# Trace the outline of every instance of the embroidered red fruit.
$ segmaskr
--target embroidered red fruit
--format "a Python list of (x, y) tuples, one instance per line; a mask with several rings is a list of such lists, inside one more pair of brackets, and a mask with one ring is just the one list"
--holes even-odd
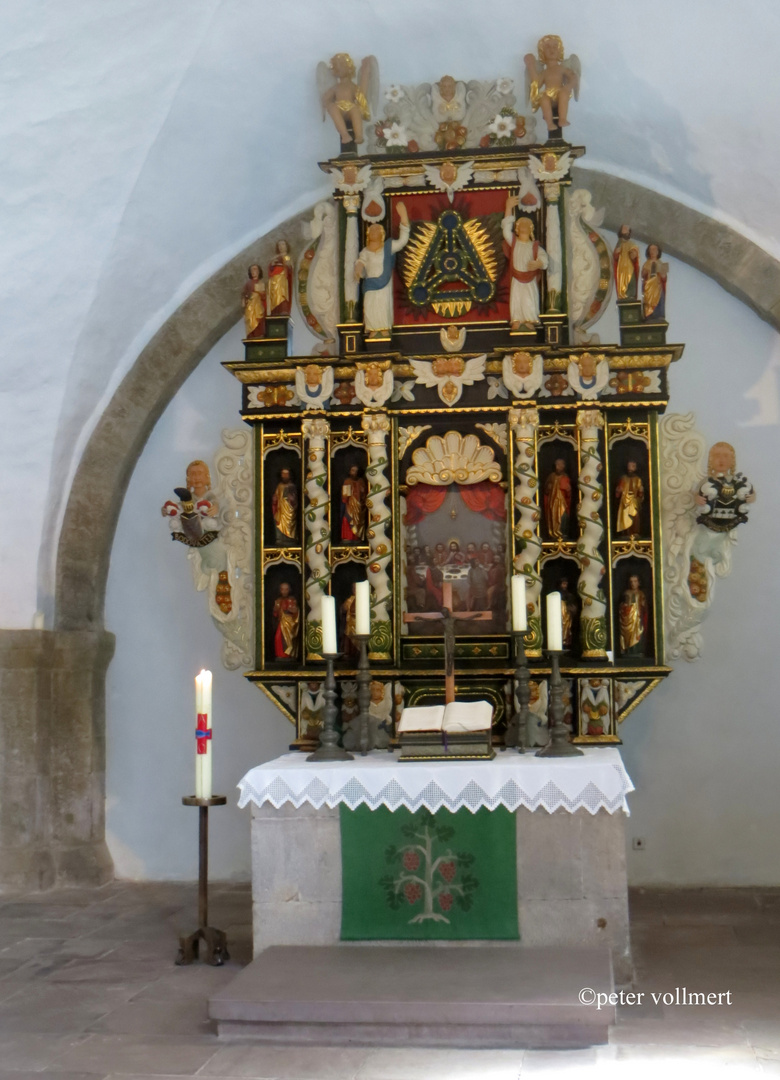
[(413, 851), (406, 851), (403, 856), (403, 865), (406, 870), (413, 872), (418, 869), (420, 862), (419, 855)]
[(440, 894), (438, 898), (439, 905), (442, 911), (448, 911), (451, 909), (453, 902), (453, 898), (452, 893), (446, 892)]
[(456, 863), (453, 861), (449, 861), (440, 864), (439, 869), (440, 872), (445, 881), (450, 882), (454, 879), (456, 872)]
[(422, 888), (418, 883), (408, 882), (404, 888), (404, 893), (407, 900), (412, 905), (422, 898)]

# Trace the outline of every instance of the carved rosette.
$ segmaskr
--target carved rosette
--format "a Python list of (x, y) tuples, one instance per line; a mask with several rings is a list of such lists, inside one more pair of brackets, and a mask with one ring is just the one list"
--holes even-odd
[(305, 557), (308, 572), (306, 587), (306, 618), (305, 649), (307, 661), (321, 658), (322, 638), (322, 623), (321, 606), (322, 596), (328, 592), (331, 573), (328, 556), (329, 540), (329, 497), (327, 481), (328, 474), (326, 457), (329, 432), (329, 423), (324, 419), (303, 420), (302, 429), (306, 443), (306, 475), (304, 493)]
[(606, 598), (601, 586), (605, 565), (601, 549), (604, 533), (601, 514), (604, 498), (603, 484), (601, 480), (602, 466), (600, 446), (600, 431), (604, 426), (604, 417), (599, 410), (580, 410), (577, 417), (580, 445), (580, 472), (579, 479), (580, 505), (578, 511), (580, 534), (577, 549), (580, 572), (578, 591), (582, 600), (582, 612), (580, 630), (582, 654), (584, 658), (606, 658), (607, 639)]
[(367, 435), (368, 465), (367, 471), (368, 491), (367, 497), (369, 557), (367, 567), (367, 576), (371, 586), (371, 634), (368, 653), (372, 659), (392, 660), (392, 596), (388, 569), (392, 554), (392, 535), (387, 440), (391, 422), (385, 413), (363, 415), (362, 426)]
[(509, 421), (514, 437), (514, 500), (515, 516), (514, 533), (515, 543), (513, 560), (515, 572), (524, 574), (526, 578), (526, 592), (528, 611), (528, 629), (524, 637), (526, 653), (530, 656), (540, 656), (542, 648), (540, 602), (542, 582), (538, 570), (538, 564), (542, 549), (542, 542), (539, 534), (540, 514), (538, 498), (539, 484), (535, 469), (535, 453), (536, 433), (539, 421), (539, 414), (536, 408), (510, 409)]

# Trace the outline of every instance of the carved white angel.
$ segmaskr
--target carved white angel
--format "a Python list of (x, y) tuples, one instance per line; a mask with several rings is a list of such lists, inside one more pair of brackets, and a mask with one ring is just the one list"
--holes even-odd
[(502, 364), (503, 382), (515, 398), (523, 399), (531, 397), (540, 389), (544, 375), (543, 358), (541, 354), (532, 355), (524, 351), (518, 351), (505, 354)]
[(469, 161), (457, 166), (453, 161), (445, 161), (439, 166), (424, 165), (427, 182), (437, 190), (445, 192), (451, 204), (453, 201), (455, 192), (464, 189), (472, 179), (474, 162)]
[(309, 364), (304, 367), (296, 367), (295, 383), (297, 395), (304, 407), (325, 409), (334, 389), (334, 373), (332, 367), (315, 364)]
[(607, 360), (603, 358), (599, 360), (589, 352), (584, 352), (576, 359), (572, 358), (569, 362), (567, 372), (569, 385), (574, 392), (578, 394), (585, 400), (595, 400), (608, 384), (609, 378), (609, 365)]
[(548, 34), (539, 39), (536, 56), (529, 52), (524, 58), (526, 73), (526, 92), (534, 113), (540, 108), (549, 132), (568, 126), (568, 109), (571, 96), (578, 100), (581, 71), (580, 59), (573, 53), (566, 59), (563, 43), (558, 35)]
[(570, 151), (566, 152), (560, 155), (550, 152), (543, 153), (541, 158), (529, 154), (528, 167), (534, 179), (540, 182), (556, 182), (562, 180), (568, 175), (572, 163)]
[(485, 378), (485, 370), (486, 354), (466, 360), (458, 356), (441, 357), (431, 362), (411, 359), (410, 363), (415, 373), (417, 382), (428, 387), (436, 387), (441, 400), (450, 407), (461, 398), (464, 386), (469, 386)]
[(371, 178), (371, 165), (367, 164), (359, 168), (355, 165), (347, 164), (341, 168), (331, 167), (330, 173), (338, 190), (348, 195), (355, 195), (361, 193), (367, 186)]
[(383, 372), (381, 365), (377, 362), (371, 362), (358, 368), (354, 382), (356, 395), (360, 402), (369, 407), (381, 407), (392, 396), (394, 385), (392, 369), (388, 366)]
[(461, 352), (465, 344), (467, 331), (465, 326), (459, 327), (455, 324), (449, 324), (440, 328), (440, 339), (442, 346), (447, 353)]
[(323, 119), (327, 113), (331, 118), (340, 137), (342, 148), (347, 147), (353, 142), (359, 146), (364, 140), (363, 122), (371, 120), (372, 112), (376, 113), (378, 102), (379, 80), (378, 62), (374, 56), (364, 57), (355, 83), (356, 68), (351, 56), (346, 53), (338, 53), (332, 57), (328, 64), (322, 62), (317, 67), (317, 82)]
[(452, 76), (446, 75), (431, 86), (431, 98), (432, 112), (437, 123), (445, 123), (449, 121), (463, 121), (466, 111), (466, 84), (461, 81), (456, 81)]

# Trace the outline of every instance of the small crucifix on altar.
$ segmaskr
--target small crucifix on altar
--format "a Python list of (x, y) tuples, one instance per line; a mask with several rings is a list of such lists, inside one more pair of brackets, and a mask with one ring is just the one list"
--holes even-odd
[(438, 612), (405, 613), (403, 617), (405, 623), (411, 624), (417, 621), (443, 621), (443, 628), (445, 663), (445, 705), (455, 701), (455, 646), (456, 642), (455, 627), (455, 620), (480, 621), (489, 621), (493, 619), (493, 611), (454, 611), (452, 582), (445, 579), (442, 583), (442, 609)]

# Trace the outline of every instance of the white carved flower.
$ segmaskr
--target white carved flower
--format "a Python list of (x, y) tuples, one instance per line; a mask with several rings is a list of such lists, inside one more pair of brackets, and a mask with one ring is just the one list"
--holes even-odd
[(498, 114), (488, 126), (488, 130), (498, 138), (511, 138), (514, 134), (515, 121), (513, 117)]
[(396, 103), (400, 101), (403, 95), (403, 92), (401, 86), (397, 84), (390, 84), (385, 91), (385, 99), (389, 102)]
[(508, 398), (508, 392), (502, 381), (498, 378), (494, 376), (487, 376), (487, 382), (488, 384), (487, 397), (489, 401), (497, 397), (504, 398)]
[(253, 408), (261, 408), (265, 407), (265, 401), (263, 397), (266, 389), (264, 386), (253, 386), (249, 388), (247, 400), (248, 407)]
[(394, 122), (381, 130), (388, 146), (395, 146), (406, 147), (409, 141), (408, 137), (404, 128), (400, 123)]
[(396, 382), (394, 391), (391, 400), (396, 401), (402, 400), (411, 401), (415, 401), (414, 394), (415, 380), (409, 380), (405, 382)]
[(506, 77), (502, 77), (497, 80), (496, 87), (498, 93), (504, 96), (511, 94), (514, 88), (514, 83), (513, 79)]

